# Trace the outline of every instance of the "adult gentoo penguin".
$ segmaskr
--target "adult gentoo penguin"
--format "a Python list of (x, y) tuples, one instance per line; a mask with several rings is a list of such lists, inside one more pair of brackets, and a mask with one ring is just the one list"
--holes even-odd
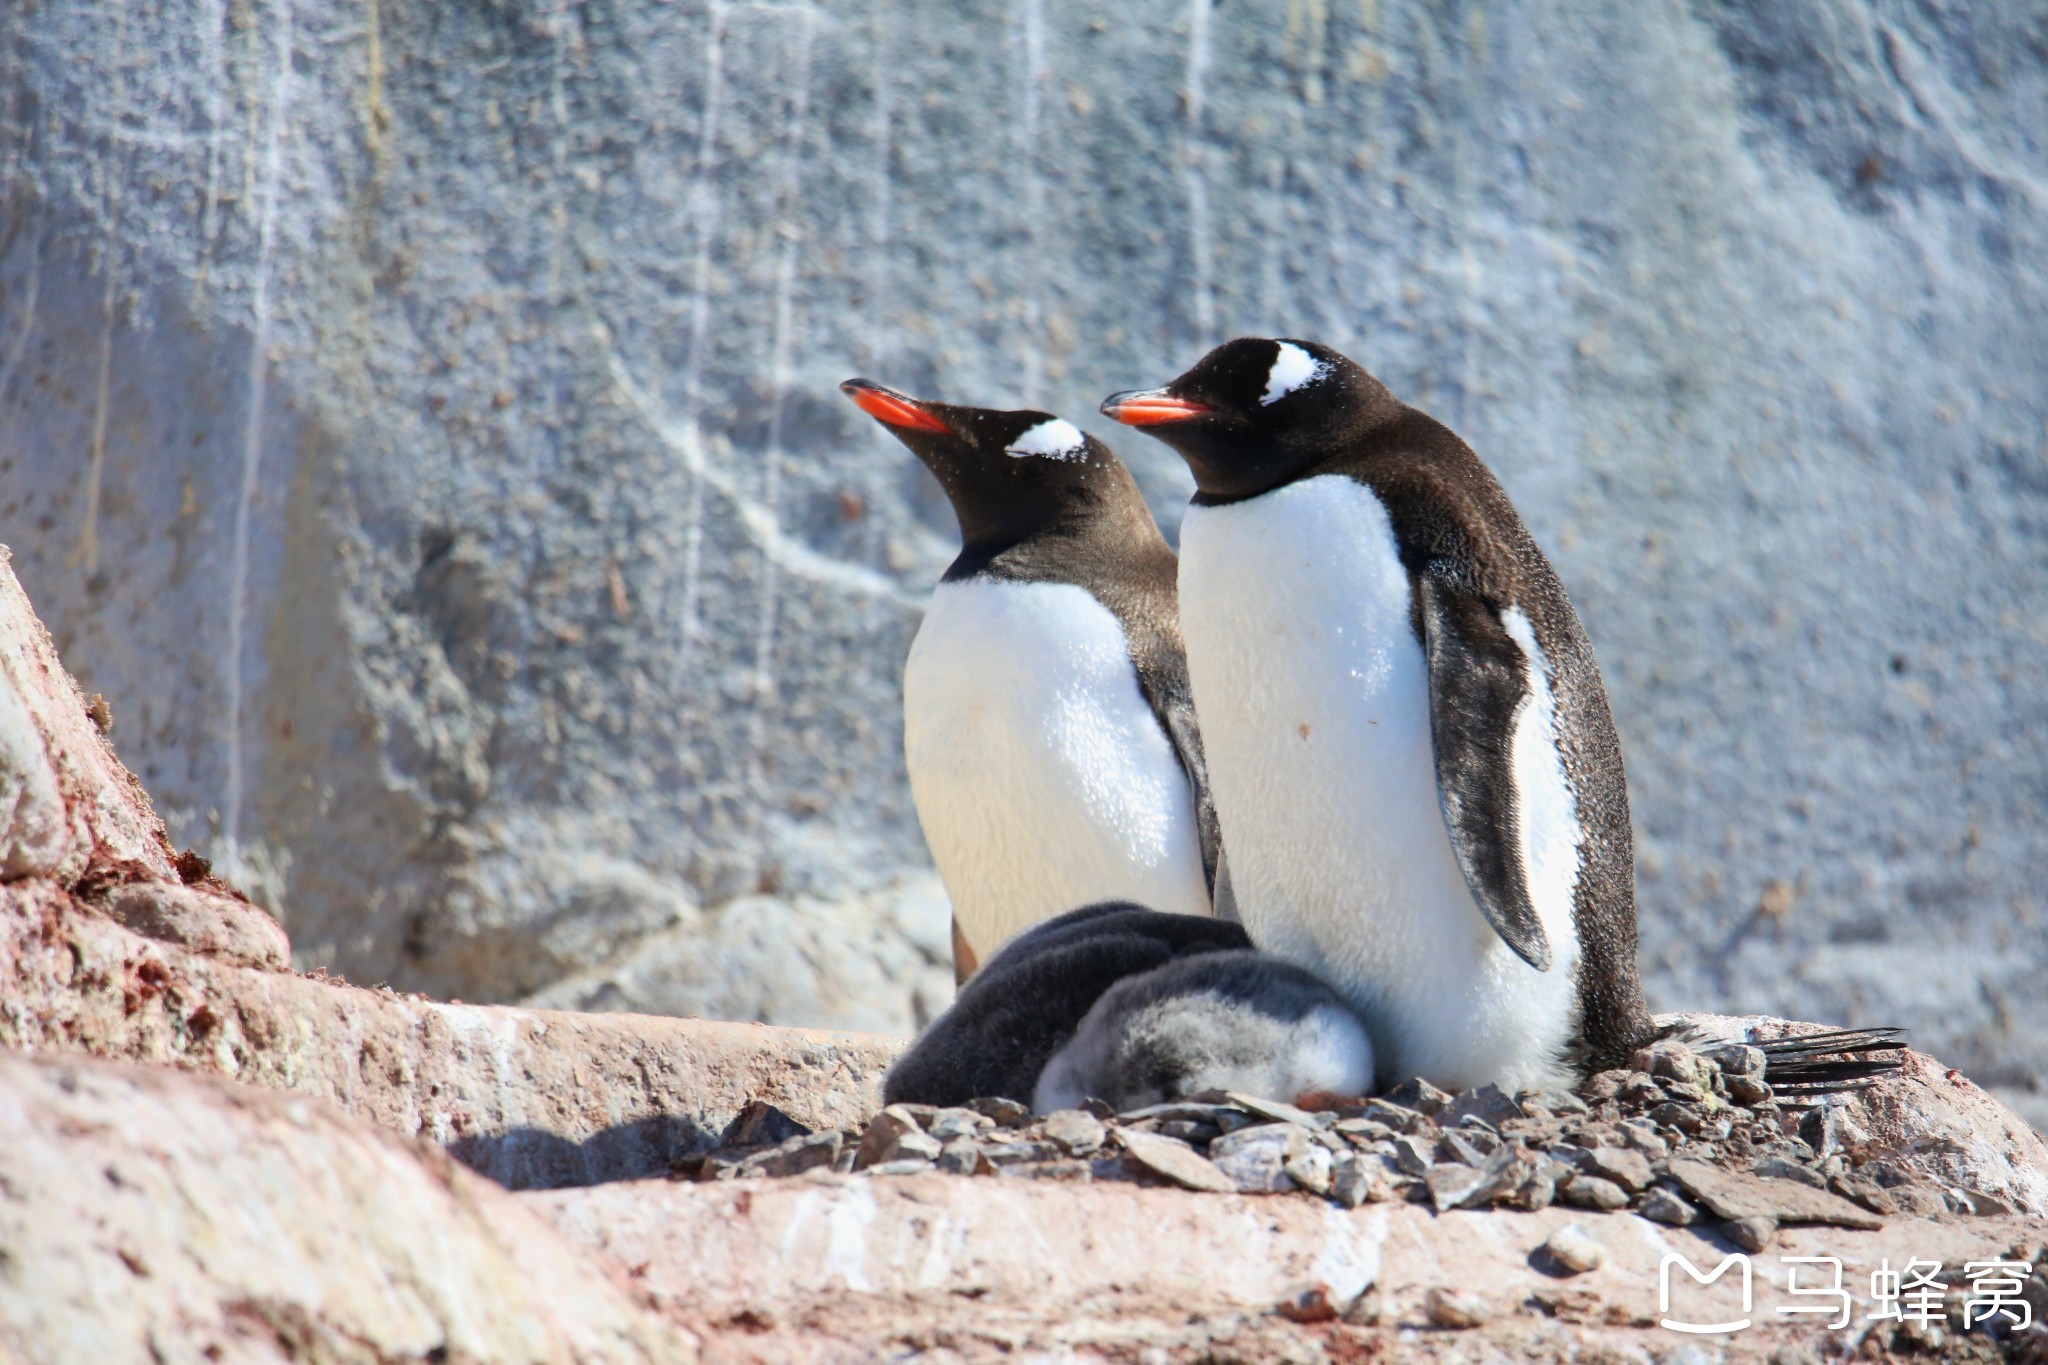
[(1340, 989), (1371, 1027), (1383, 1082), (1418, 1074), (1450, 1089), (1493, 1081), (1509, 1087), (1563, 1084), (1588, 1067), (1613, 1065), (1652, 1033), (1637, 974), (1632, 845), (1621, 751), (1592, 651), (1557, 577), (1490, 472), (1464, 442), (1339, 353), (1307, 340), (1242, 339), (1223, 344), (1165, 388), (1112, 395), (1102, 411), (1165, 441), (1188, 462), (1199, 488), (1181, 530), (1181, 621), (1241, 918), (1257, 945), (1307, 967)]
[(909, 448), (936, 476), (956, 511), (964, 548), (944, 575), (909, 653), (904, 679), (906, 761), (919, 822), (953, 905), (956, 977), (962, 979), (1012, 936), (1052, 915), (1094, 902), (1126, 899), (1163, 912), (1208, 916), (1222, 853), (1176, 618), (1175, 561), (1129, 473), (1107, 448), (1063, 419), (1039, 411), (1002, 411), (925, 402), (857, 378), (841, 389)]

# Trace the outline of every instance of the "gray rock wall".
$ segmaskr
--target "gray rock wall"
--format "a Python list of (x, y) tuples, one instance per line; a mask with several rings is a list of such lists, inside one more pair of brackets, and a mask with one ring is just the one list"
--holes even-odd
[[(1605, 666), (1631, 763), (1653, 1002), (1912, 1026), (1932, 1049), (2022, 1099), (2048, 1085), (2043, 935), (2048, 363), (2048, 16), (2033, 3), (1270, 4), (744, 5), (125, 0), (125, 5), (13, 5), (0, 15), (0, 536), (73, 667), (113, 702), (119, 742), (186, 841), (231, 859), (282, 913), (304, 960), (411, 990), (830, 1021), (885, 980), (901, 1027), (943, 999), (943, 925), (899, 767), (897, 670), (951, 531), (936, 490), (831, 387), (852, 372), (965, 401), (1049, 405), (1088, 425), (1104, 391), (1168, 377), (1225, 335), (1279, 331), (1332, 341), (1466, 434), (1501, 474), (1573, 589)], [(1177, 463), (1137, 435), (1111, 432), (1170, 526), (1187, 485)]]

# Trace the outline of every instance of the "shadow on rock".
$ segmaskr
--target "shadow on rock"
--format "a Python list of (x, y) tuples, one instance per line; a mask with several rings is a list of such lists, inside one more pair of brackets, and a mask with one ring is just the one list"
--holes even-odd
[(613, 1126), (576, 1143), (549, 1131), (520, 1126), (495, 1135), (465, 1137), (447, 1145), (448, 1152), (464, 1165), (512, 1191), (592, 1186), (619, 1181), (668, 1177), (683, 1158), (699, 1153), (716, 1144), (719, 1135), (684, 1115), (659, 1115)]

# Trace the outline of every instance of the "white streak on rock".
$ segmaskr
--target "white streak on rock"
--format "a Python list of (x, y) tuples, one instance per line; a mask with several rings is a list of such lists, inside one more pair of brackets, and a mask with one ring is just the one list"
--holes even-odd
[(275, 33), (276, 66), (265, 133), (262, 199), (259, 218), (258, 253), (252, 300), (253, 327), (228, 597), (228, 640), (224, 666), (227, 699), (225, 736), (226, 766), (222, 833), (230, 868), (239, 871), (239, 820), (243, 798), (243, 670), (253, 508), (258, 493), (272, 326), (270, 298), (283, 168), (283, 136), (291, 112), (294, 33), (291, 0), (280, 0), (276, 10)]
[(825, 555), (785, 535), (768, 510), (745, 495), (728, 473), (713, 469), (704, 458), (697, 424), (669, 415), (633, 377), (615, 351), (607, 356), (611, 377), (634, 410), (662, 442), (681, 458), (691, 476), (731, 503), (745, 532), (762, 546), (783, 572), (857, 596), (879, 598), (912, 610), (922, 610), (923, 600), (904, 591), (894, 580), (867, 567)]
[(683, 371), (683, 416), (676, 444), (692, 473), (684, 520), (684, 586), (680, 628), (682, 659), (688, 662), (701, 629), (701, 578), (705, 483), (708, 476), (700, 422), (704, 357), (709, 335), (711, 255), (721, 212), (715, 182), (723, 85), (722, 61), (726, 7), (714, 3), (709, 7), (705, 57), (705, 89), (695, 169), (690, 199), (697, 234), (691, 278), (690, 345)]
[(125, 3), (116, 3), (115, 30), (110, 66), (107, 142), (111, 164), (103, 168), (103, 220), (99, 265), (103, 278), (94, 405), (80, 534), (73, 561), (89, 579), (98, 572), (98, 527), (105, 460), (116, 289), (122, 242), (119, 233), (121, 173), (124, 159), (121, 125), (125, 110), (124, 70), (127, 12)]
[[(783, 454), (782, 431), (790, 379), (796, 254), (802, 232), (797, 217), (810, 94), (815, 15), (805, 10), (797, 15), (795, 69), (777, 192), (777, 237), (779, 241), (769, 365), (770, 411), (760, 506), (772, 533), (766, 543), (782, 540), (779, 510)], [(772, 554), (764, 554), (754, 646), (755, 697), (749, 720), (750, 744), (749, 785), (759, 797), (768, 795), (765, 768), (770, 708), (776, 693), (774, 654), (780, 590), (778, 559)]]
[(1206, 343), (1216, 328), (1213, 281), (1213, 246), (1204, 148), (1202, 140), (1206, 101), (1210, 12), (1214, 0), (1188, 0), (1188, 47), (1185, 80), (1184, 162), (1183, 177), (1188, 203), (1188, 242), (1191, 261), (1194, 320), (1198, 338)]

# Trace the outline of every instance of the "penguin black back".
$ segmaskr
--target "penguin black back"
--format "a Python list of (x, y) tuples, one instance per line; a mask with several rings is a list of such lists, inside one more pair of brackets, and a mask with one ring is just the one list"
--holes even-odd
[(1045, 1063), (1069, 1041), (1098, 999), (1119, 981), (1184, 957), (1251, 946), (1241, 926), (1212, 918), (1163, 914), (1129, 903), (1114, 902), (1077, 909), (1036, 926), (1006, 945), (965, 984), (951, 1007), (933, 1022), (891, 1069), (884, 1083), (884, 1103), (960, 1104), (975, 1097), (1002, 1096), (1029, 1105)]

